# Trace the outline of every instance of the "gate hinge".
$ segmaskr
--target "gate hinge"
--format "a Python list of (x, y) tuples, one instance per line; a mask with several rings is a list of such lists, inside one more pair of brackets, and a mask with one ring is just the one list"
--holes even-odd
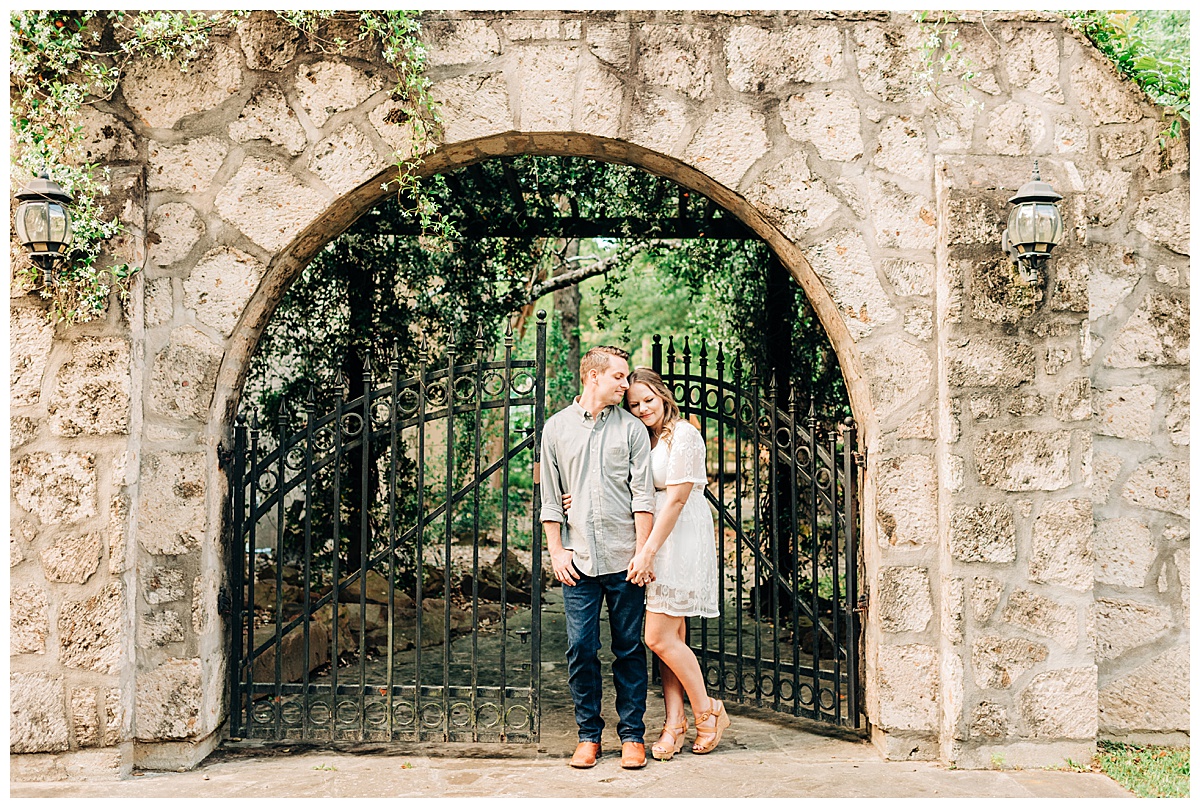
[(228, 471), (231, 467), (233, 456), (232, 450), (223, 443), (218, 443), (217, 448), (217, 454), (219, 466), (224, 470)]
[(231, 594), (227, 585), (222, 585), (219, 589), (217, 595), (217, 613), (226, 617), (231, 616), (233, 607)]
[(859, 595), (855, 609), (855, 611), (861, 614), (866, 614), (868, 610), (869, 600), (867, 592)]

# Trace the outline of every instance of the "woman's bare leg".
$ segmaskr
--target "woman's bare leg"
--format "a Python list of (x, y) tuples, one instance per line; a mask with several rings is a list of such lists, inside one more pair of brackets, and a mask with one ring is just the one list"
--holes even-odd
[[(682, 691), (686, 693), (694, 715), (712, 709), (706, 690), (702, 672), (694, 654), (685, 641), (686, 619), (648, 611), (646, 617), (646, 645), (660, 658), (668, 723), (675, 717), (675, 723), (680, 723), (683, 716)], [(672, 682), (670, 691), (667, 685)], [(673, 714), (673, 708), (679, 712)]]

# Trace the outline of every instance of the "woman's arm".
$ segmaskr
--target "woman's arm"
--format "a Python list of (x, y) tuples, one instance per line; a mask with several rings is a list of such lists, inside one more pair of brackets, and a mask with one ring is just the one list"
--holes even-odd
[(667, 486), (661, 509), (654, 516), (653, 527), (645, 543), (630, 562), (626, 579), (639, 583), (643, 583), (642, 577), (652, 580), (654, 558), (673, 530), (679, 516), (691, 493), (694, 483), (686, 482)]

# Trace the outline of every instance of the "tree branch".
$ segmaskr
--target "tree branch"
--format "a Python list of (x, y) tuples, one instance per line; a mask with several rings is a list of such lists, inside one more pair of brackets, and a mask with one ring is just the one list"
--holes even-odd
[(525, 302), (517, 308), (523, 308), (530, 305), (547, 294), (579, 283), (588, 278), (607, 272), (628, 256), (625, 252), (619, 252), (613, 255), (559, 274), (534, 285), (528, 290)]

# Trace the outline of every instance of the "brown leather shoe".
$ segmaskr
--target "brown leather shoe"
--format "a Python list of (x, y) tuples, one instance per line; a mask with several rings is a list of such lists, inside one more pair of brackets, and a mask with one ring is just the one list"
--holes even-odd
[(621, 763), (621, 767), (627, 769), (640, 769), (647, 765), (644, 743), (638, 742), (624, 742), (622, 746)]
[(600, 754), (600, 744), (595, 742), (580, 742), (577, 747), (569, 763), (572, 768), (584, 769), (594, 767)]

